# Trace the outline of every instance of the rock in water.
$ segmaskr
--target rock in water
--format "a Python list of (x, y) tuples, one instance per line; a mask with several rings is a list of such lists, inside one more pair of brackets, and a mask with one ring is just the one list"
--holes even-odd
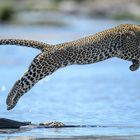
[(40, 123), (40, 126), (43, 126), (47, 128), (48, 127), (53, 128), (57, 128), (64, 127), (66, 125), (61, 122), (43, 122), (45, 123)]
[(0, 118), (0, 129), (5, 129), (3, 128), (12, 129), (20, 128), (22, 126), (29, 125), (32, 123), (30, 122), (21, 122), (9, 119), (4, 118)]

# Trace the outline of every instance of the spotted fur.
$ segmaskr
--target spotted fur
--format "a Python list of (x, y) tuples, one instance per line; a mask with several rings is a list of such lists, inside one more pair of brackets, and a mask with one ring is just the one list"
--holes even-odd
[(15, 107), (20, 97), (23, 95), (33, 87), (38, 81), (51, 74), (59, 68), (74, 64), (87, 64), (94, 63), (105, 60), (110, 58), (115, 57), (130, 61), (133, 63), (130, 67), (130, 71), (134, 71), (138, 69), (140, 64), (140, 26), (136, 25), (127, 24), (123, 24), (113, 28), (103, 31), (87, 37), (82, 38), (78, 40), (64, 43), (55, 45), (50, 45), (48, 44), (35, 41), (25, 40), (8, 39), (4, 39), (0, 40), (0, 44), (3, 45), (17, 45), (31, 47), (36, 48), (42, 51), (39, 55), (36, 56), (29, 67), (28, 71), (15, 83), (8, 96), (6, 101), (7, 105), (7, 109), (9, 110)]

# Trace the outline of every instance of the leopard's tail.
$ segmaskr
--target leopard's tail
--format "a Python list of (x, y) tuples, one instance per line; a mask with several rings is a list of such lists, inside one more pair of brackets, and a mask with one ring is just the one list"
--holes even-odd
[(52, 45), (49, 45), (49, 44), (37, 41), (29, 40), (15, 39), (0, 39), (0, 45), (13, 45), (22, 46), (34, 48), (38, 49), (42, 51), (46, 50), (47, 49), (52, 48)]

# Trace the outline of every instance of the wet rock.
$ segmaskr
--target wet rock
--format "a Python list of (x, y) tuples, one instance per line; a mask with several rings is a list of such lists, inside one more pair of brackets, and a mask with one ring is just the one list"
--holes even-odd
[(60, 122), (42, 122), (44, 123), (40, 123), (39, 125), (45, 127), (50, 127), (55, 128), (64, 127), (66, 125), (64, 123)]
[(9, 119), (4, 118), (0, 118), (0, 129), (5, 129), (3, 128), (11, 129), (20, 128), (22, 126), (29, 125), (32, 123), (30, 122), (21, 122)]

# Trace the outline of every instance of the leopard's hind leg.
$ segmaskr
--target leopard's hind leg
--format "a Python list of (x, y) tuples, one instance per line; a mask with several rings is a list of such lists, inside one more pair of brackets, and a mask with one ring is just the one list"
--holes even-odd
[(22, 95), (23, 95), (33, 87), (38, 81), (42, 79), (46, 76), (51, 74), (60, 67), (60, 63), (58, 57), (56, 60), (56, 55), (55, 53), (49, 54), (45, 53), (41, 53), (33, 60), (29, 68), (22, 77), (18, 80), (16, 82), (8, 95), (6, 102), (7, 104), (7, 110), (9, 110), (15, 107), (18, 101)]

